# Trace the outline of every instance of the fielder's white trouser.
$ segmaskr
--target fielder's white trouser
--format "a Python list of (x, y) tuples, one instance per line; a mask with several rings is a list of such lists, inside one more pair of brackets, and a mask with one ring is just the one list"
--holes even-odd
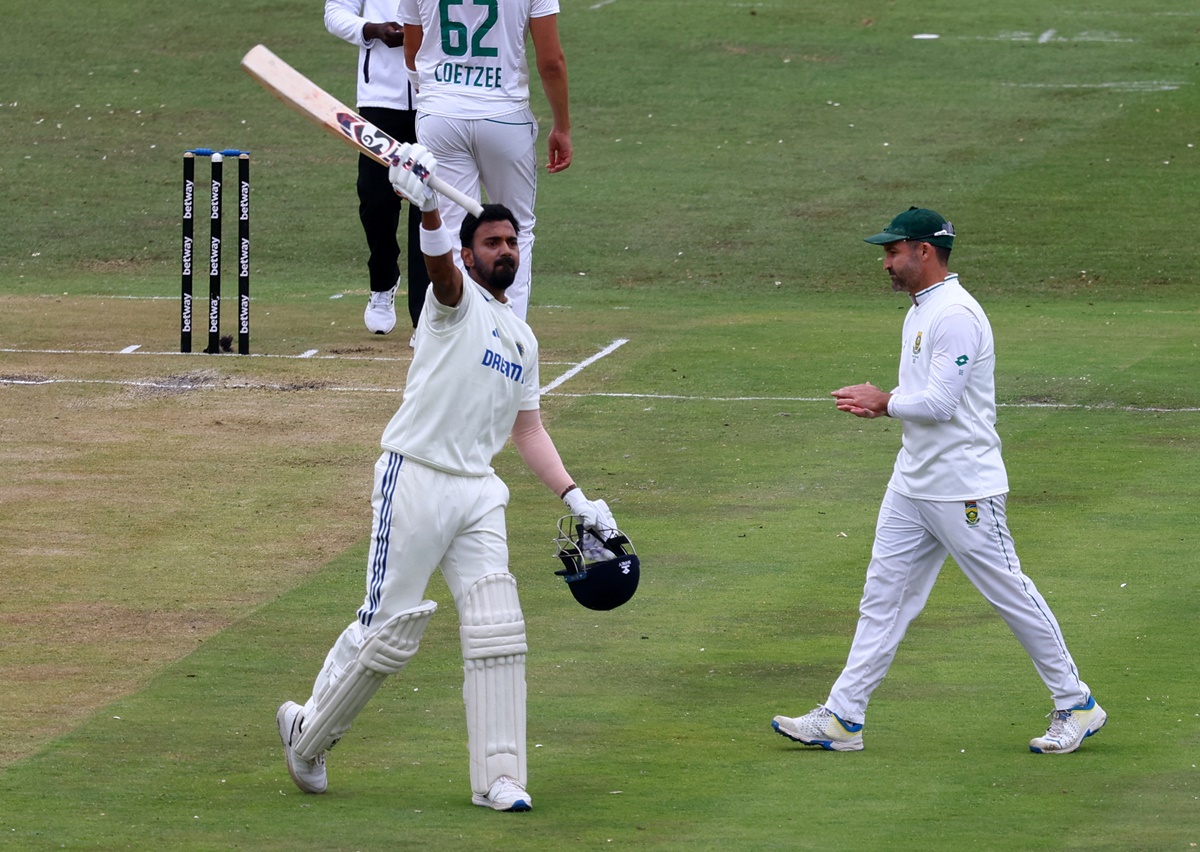
[(1085, 704), (1091, 691), (1080, 678), (1053, 613), (1030, 579), (1021, 570), (1006, 521), (1006, 494), (965, 503), (915, 500), (888, 489), (881, 505), (860, 608), (860, 618), (846, 665), (824, 705), (846, 721), (863, 723), (870, 696), (884, 678), (909, 624), (922, 611), (947, 554), (953, 557), (966, 576), (998, 612), (1031, 657), (1036, 670), (1052, 694), (1056, 710)]
[[(509, 573), (505, 521), (509, 490), (497, 476), (465, 477), (439, 471), (385, 451), (375, 465), (372, 532), (366, 583), (366, 595), (357, 620), (342, 633), (329, 654), (305, 709), (302, 737), (311, 729), (315, 732), (296, 749), (310, 759), (336, 741), (373, 694), (385, 675), (399, 671), (416, 651), (421, 632), (436, 606), (422, 597), (435, 569), (440, 568), (459, 611), (465, 674), (464, 688), (473, 792), (486, 794), (499, 774), (510, 775), (524, 786), (526, 755), (525, 628), (513, 576)], [(364, 685), (344, 673), (357, 673), (359, 665), (373, 672), (361, 678), (378, 682)], [(325, 705), (337, 706), (337, 717), (329, 722), (319, 718)], [(365, 657), (380, 663), (362, 666)], [(376, 637), (385, 638), (383, 652)]]
[[(526, 319), (530, 295), (537, 172), (536, 145), (539, 129), (531, 109), (527, 107), (502, 117), (486, 119), (463, 119), (417, 113), (417, 139), (437, 157), (437, 176), (472, 198), (480, 198), (481, 184), (490, 202), (502, 204), (511, 210), (520, 225), (518, 236), (520, 260), (516, 278), (506, 293), (514, 311), (522, 320)], [(451, 203), (443, 203), (440, 208), (442, 220), (454, 240), (454, 259), (462, 269), (459, 234), (466, 211)]]

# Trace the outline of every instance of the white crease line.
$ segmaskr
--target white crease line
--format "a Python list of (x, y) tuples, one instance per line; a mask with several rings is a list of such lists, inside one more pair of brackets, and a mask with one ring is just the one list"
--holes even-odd
[[(90, 355), (103, 355), (134, 354), (150, 356), (166, 356), (195, 358), (202, 358), (209, 353), (202, 352), (184, 353), (173, 351), (138, 351), (132, 354), (127, 350), (89, 350), (0, 348), (0, 353), (21, 354)], [(293, 360), (301, 359), (310, 360), (340, 360), (363, 361), (406, 362), (411, 361), (411, 356), (395, 357), (373, 355), (365, 356), (341, 355), (337, 354), (317, 355), (318, 350), (313, 349), (304, 353), (291, 355), (279, 354), (255, 353), (234, 356), (230, 352), (231, 359), (257, 358)]]
[(140, 348), (141, 344), (135, 344), (125, 348), (121, 350), (119, 354), (131, 354), (135, 352)]
[[(203, 352), (183, 353), (176, 351), (131, 351), (141, 345), (120, 350), (89, 350), (0, 348), (0, 353), (21, 354), (92, 355), (108, 355), (131, 354), (150, 356), (162, 356), (196, 358), (202, 358), (208, 354)], [(281, 354), (257, 353), (233, 356), (237, 359), (249, 358), (293, 360), (329, 360), (397, 362), (404, 363), (411, 361), (411, 355), (403, 357), (394, 357), (378, 355), (316, 354), (320, 350), (309, 350), (304, 353), (291, 355)], [(541, 366), (559, 366), (576, 363), (569, 361), (550, 361), (542, 360)]]
[[(184, 382), (150, 382), (134, 379), (20, 379), (0, 377), (0, 386), (9, 385), (32, 386), (55, 384), (99, 384), (122, 385), (132, 388), (161, 388), (169, 390), (282, 390), (298, 392), (330, 391), (339, 394), (402, 394), (404, 388), (365, 388), (361, 386), (316, 386), (301, 388), (292, 384), (279, 384), (236, 382), (214, 382), (191, 384)], [(833, 398), (826, 396), (688, 396), (681, 394), (543, 394), (570, 400), (584, 400), (595, 397), (613, 398), (613, 400), (666, 400), (688, 402), (812, 402), (826, 404), (833, 402)], [(997, 402), (997, 408), (1052, 408), (1082, 412), (1120, 412), (1158, 414), (1192, 414), (1200, 411), (1200, 407), (1165, 408), (1156, 406), (1090, 406), (1086, 404), (1059, 402)]]
[(598, 397), (661, 400), (671, 400), (705, 402), (747, 402), (758, 401), (781, 402), (813, 402), (832, 403), (834, 398), (830, 397), (713, 397), (646, 393), (631, 393), (597, 392), (595, 393), (562, 393), (542, 394), (556, 397), (567, 398), (594, 398)]
[[(595, 398), (600, 397), (657, 400), (671, 400), (701, 402), (797, 402), (829, 404), (833, 402), (832, 396), (818, 397), (788, 397), (766, 396), (744, 397), (715, 397), (663, 394), (598, 392), (596, 393), (554, 393), (549, 396), (568, 398)], [(1030, 409), (1050, 409), (1100, 411), (1146, 412), (1151, 413), (1200, 412), (1200, 407), (1182, 407), (1176, 408), (1054, 403), (998, 403), (999, 408)]]
[(28, 387), (61, 384), (90, 385), (109, 385), (140, 388), (164, 389), (179, 391), (252, 390), (304, 392), (323, 391), (342, 393), (402, 393), (405, 388), (366, 387), (362, 386), (312, 386), (298, 387), (292, 384), (274, 383), (258, 383), (214, 380), (210, 381), (189, 382), (185, 379), (173, 381), (57, 378), (22, 379), (0, 377), (0, 387), (7, 385)]
[(1017, 83), (1005, 82), (1000, 85), (1007, 87), (1042, 89), (1085, 89), (1110, 90), (1134, 92), (1151, 92), (1174, 91), (1189, 83), (1185, 81), (1129, 81), (1125, 82), (1083, 83)]
[(576, 375), (588, 366), (611, 353), (628, 342), (628, 339), (616, 339), (600, 352), (581, 362), (561, 375), (550, 383), (541, 387), (541, 393), (546, 394)]
[(39, 386), (58, 384), (92, 384), (136, 387), (167, 388), (179, 390), (190, 390), (217, 389), (220, 385), (190, 384), (183, 382), (158, 382), (139, 380), (83, 379), (54, 378), (38, 379), (14, 379), (0, 377), (0, 385)]
[[(324, 391), (342, 393), (403, 393), (403, 388), (353, 386), (299, 387), (289, 384), (234, 382), (204, 382), (189, 384), (184, 381), (166, 381), (46, 378), (42, 379), (20, 379), (0, 377), (0, 385), (41, 386), (55, 384), (96, 384), (169, 389), (181, 391), (214, 390)], [(542, 395), (563, 398), (603, 398), (659, 400), (724, 403), (731, 402), (819, 403), (828, 405), (832, 400), (830, 396), (812, 397), (760, 396), (723, 397), (671, 394), (599, 392), (591, 393), (553, 393), (553, 389), (564, 383), (587, 367), (628, 343), (629, 339), (616, 339), (601, 351), (573, 366), (542, 389)], [(1120, 411), (1134, 413), (1200, 413), (1200, 407), (1182, 407), (1176, 408), (1047, 403), (998, 403), (998, 408), (1079, 410), (1086, 411)], [(119, 352), (64, 350), (34, 350), (0, 349), (0, 352), (24, 352), (58, 354), (121, 354), (135, 350), (135, 345)], [(377, 360), (394, 361), (407, 359), (321, 355), (319, 359)], [(313, 358), (319, 350), (313, 349), (299, 355), (262, 355), (258, 356), (290, 359)], [(175, 352), (138, 354), (181, 355)], [(565, 362), (544, 362), (559, 365)]]

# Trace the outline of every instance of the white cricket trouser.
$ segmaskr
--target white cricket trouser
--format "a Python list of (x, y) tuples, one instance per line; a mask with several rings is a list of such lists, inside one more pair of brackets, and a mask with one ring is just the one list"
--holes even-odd
[[(472, 198), (480, 198), (481, 183), (489, 201), (509, 207), (520, 225), (518, 235), (520, 262), (515, 282), (505, 291), (514, 311), (522, 320), (526, 320), (530, 294), (537, 172), (536, 143), (539, 129), (531, 109), (527, 107), (508, 115), (487, 119), (463, 119), (417, 113), (417, 137), (437, 158), (437, 176)], [(441, 219), (454, 238), (454, 259), (462, 269), (458, 238), (465, 212), (450, 202), (440, 206)]]
[(354, 659), (369, 636), (393, 617), (421, 606), (429, 580), (439, 565), (460, 613), (472, 586), (488, 574), (509, 573), (504, 512), (510, 493), (498, 476), (470, 477), (457, 476), (427, 467), (391, 452), (384, 452), (376, 463), (373, 497), (373, 521), (366, 579), (366, 595), (357, 617), (340, 635), (317, 678), (314, 695)]
[(505, 520), (509, 490), (496, 474), (478, 477), (459, 476), (430, 468), (386, 450), (375, 464), (372, 534), (368, 561), (366, 598), (358, 613), (358, 621), (367, 628), (420, 605), (434, 570), (439, 566), (460, 613), (469, 589), (485, 575), (509, 572)]
[(1052, 694), (1056, 710), (1085, 704), (1091, 691), (1080, 678), (1053, 613), (1030, 579), (1022, 572), (1006, 522), (1006, 494), (965, 503), (915, 500), (888, 489), (881, 505), (860, 608), (860, 617), (846, 665), (833, 687), (825, 706), (848, 722), (863, 723), (870, 696), (884, 678), (909, 624), (922, 611), (947, 554), (953, 557), (965, 575), (999, 613), (1030, 656), (1037, 671)]
[[(495, 620), (487, 608), (500, 599), (500, 619), (519, 622), (521, 643), (524, 635), (515, 586), (510, 590), (511, 601), (470, 592), (486, 576), (494, 586), (498, 575), (509, 575), (505, 520), (509, 490), (496, 474), (478, 477), (459, 476), (439, 471), (385, 450), (375, 465), (372, 532), (366, 581), (366, 596), (357, 618), (339, 635), (316, 679), (313, 693), (305, 705), (306, 718), (313, 718), (323, 697), (335, 690), (356, 664), (361, 649), (397, 615), (431, 607), (423, 595), (434, 570), (440, 567), (463, 622), (489, 624)], [(515, 730), (524, 731), (524, 671), (509, 660), (509, 682), (499, 684), (499, 700), (485, 684), (476, 690), (481, 707), (502, 699)], [(341, 717), (324, 721), (335, 741), (345, 732), (374, 689), (359, 702), (341, 702)], [(504, 743), (512, 743), (513, 762), (524, 771), (524, 740), (505, 730)], [(468, 719), (468, 730), (477, 742), (480, 738), (477, 719)], [(479, 780), (476, 792), (485, 793), (494, 779)]]

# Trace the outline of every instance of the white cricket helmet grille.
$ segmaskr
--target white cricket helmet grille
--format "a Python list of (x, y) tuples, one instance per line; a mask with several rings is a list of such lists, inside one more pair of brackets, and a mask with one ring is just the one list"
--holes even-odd
[(632, 598), (637, 589), (640, 575), (640, 561), (629, 538), (618, 530), (610, 530), (608, 539), (602, 540), (590, 530), (584, 530), (573, 515), (567, 515), (559, 519), (558, 528), (559, 534), (555, 541), (558, 557), (565, 566), (554, 573), (564, 579), (577, 602), (591, 610), (610, 610), (620, 606)]

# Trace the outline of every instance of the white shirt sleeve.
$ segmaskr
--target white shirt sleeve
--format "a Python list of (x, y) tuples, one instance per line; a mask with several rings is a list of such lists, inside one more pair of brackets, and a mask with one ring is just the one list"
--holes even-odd
[(363, 27), (368, 21), (360, 15), (363, 5), (362, 0), (326, 0), (324, 10), (324, 20), (326, 29), (332, 34), (358, 47), (362, 47), (366, 44), (363, 37)]
[(461, 323), (477, 294), (474, 283), (471, 279), (465, 279), (459, 303), (455, 306), (448, 306), (443, 304), (437, 299), (434, 287), (430, 284), (427, 290), (424, 310), (428, 312), (429, 316), (426, 322), (431, 330), (444, 332)]
[(397, 20), (403, 24), (421, 26), (422, 22), (416, 0), (399, 0), (399, 4), (397, 14)]
[(954, 414), (964, 393), (971, 369), (978, 355), (982, 340), (982, 330), (975, 316), (963, 306), (949, 309), (942, 317), (933, 333), (933, 345), (927, 387), (917, 393), (893, 394), (886, 410), (891, 417), (922, 423), (948, 422)]

